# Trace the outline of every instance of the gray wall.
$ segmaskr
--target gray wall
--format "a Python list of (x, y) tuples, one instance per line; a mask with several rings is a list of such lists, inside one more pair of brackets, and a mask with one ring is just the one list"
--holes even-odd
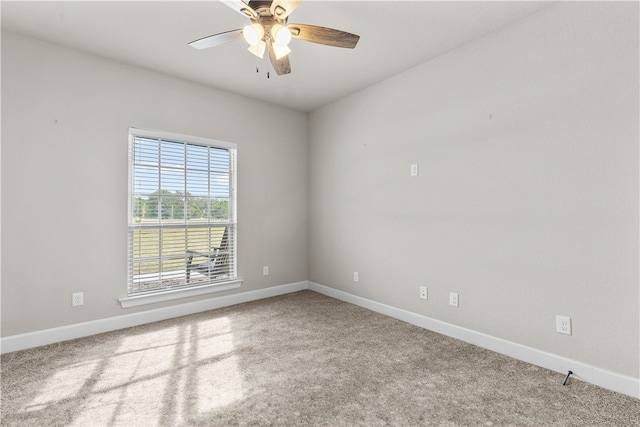
[[(238, 292), (309, 280), (467, 328), (638, 378), (639, 316), (638, 267), (638, 137), (638, 3), (565, 3), (455, 50), (350, 97), (307, 115), (4, 32), (2, 45), (2, 337), (165, 306), (171, 303), (122, 310), (116, 299), (126, 294), (126, 229), (127, 127), (133, 126), (190, 134), (239, 144), (239, 274), (246, 280)], [(566, 337), (553, 331), (556, 313), (572, 317), (574, 334)], [(70, 296), (73, 291), (85, 291), (85, 306), (70, 307)], [(460, 293), (460, 308), (448, 307), (449, 291)], [(429, 301), (417, 299), (418, 286), (429, 286)], [(411, 163), (420, 163), (420, 176), (409, 177)], [(261, 276), (262, 264), (271, 266), (271, 276)], [(271, 124), (287, 122), (286, 133)], [(353, 271), (360, 272), (360, 283), (352, 282)], [(260, 124), (245, 119), (261, 115)]]
[[(310, 281), (477, 331), (637, 378), (639, 363), (638, 215), (639, 171), (638, 3), (568, 3), (553, 7), (505, 29), (478, 40), (310, 114), (309, 179)], [(555, 314), (573, 318), (573, 336), (555, 333)], [(448, 306), (449, 291), (460, 293), (460, 308)], [(418, 286), (429, 286), (429, 301), (418, 299)], [(410, 164), (419, 163), (419, 177), (410, 177)], [(360, 283), (353, 282), (353, 271), (359, 271)]]
[[(127, 142), (129, 126), (187, 134), (232, 142), (238, 144), (238, 170), (239, 276), (245, 279), (239, 292), (307, 280), (307, 115), (256, 101), (5, 32), (2, 41), (2, 337), (161, 307), (168, 303), (123, 310), (117, 300), (127, 293)], [(71, 307), (71, 292), (84, 291), (85, 304), (80, 307)], [(262, 276), (262, 265), (270, 265), (270, 276)], [(287, 123), (286, 133), (278, 128), (278, 123)], [(173, 302), (178, 304), (199, 299), (189, 298)]]

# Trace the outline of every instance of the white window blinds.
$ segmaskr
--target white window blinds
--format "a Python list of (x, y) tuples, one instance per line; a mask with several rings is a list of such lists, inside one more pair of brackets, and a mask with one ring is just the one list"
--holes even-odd
[(128, 258), (129, 264), (128, 295), (135, 295), (159, 292), (172, 289), (229, 281), (236, 279), (236, 242), (235, 145), (201, 138), (131, 128), (129, 132), (129, 219), (128, 224), (129, 242)]

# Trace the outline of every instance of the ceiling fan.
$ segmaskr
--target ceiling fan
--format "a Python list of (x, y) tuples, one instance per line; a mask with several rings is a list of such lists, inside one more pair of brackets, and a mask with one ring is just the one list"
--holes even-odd
[(189, 45), (197, 49), (202, 49), (216, 46), (240, 38), (242, 35), (249, 44), (248, 50), (259, 58), (263, 58), (266, 49), (274, 69), (278, 75), (290, 74), (291, 70), (288, 54), (292, 51), (287, 47), (292, 37), (302, 40), (330, 46), (346, 48), (354, 48), (359, 40), (360, 36), (343, 31), (325, 27), (305, 24), (287, 24), (288, 17), (297, 7), (302, 0), (250, 0), (248, 4), (241, 0), (220, 0), (230, 7), (251, 20), (250, 24), (241, 29), (237, 29), (216, 34), (193, 41)]

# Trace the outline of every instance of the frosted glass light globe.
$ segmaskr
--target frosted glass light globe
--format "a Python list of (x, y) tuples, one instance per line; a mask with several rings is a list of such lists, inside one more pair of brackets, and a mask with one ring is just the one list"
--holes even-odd
[(248, 25), (243, 28), (243, 35), (245, 39), (249, 44), (253, 46), (257, 45), (259, 41), (263, 38), (264, 34), (264, 30), (262, 26), (258, 23), (254, 24)]
[(271, 32), (274, 39), (275, 43), (281, 46), (287, 46), (291, 40), (292, 36), (290, 30), (286, 27), (279, 24), (275, 24), (272, 28)]

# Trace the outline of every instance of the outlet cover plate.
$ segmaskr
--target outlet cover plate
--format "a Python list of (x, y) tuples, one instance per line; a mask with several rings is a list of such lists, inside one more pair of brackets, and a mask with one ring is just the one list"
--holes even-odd
[(83, 305), (83, 292), (75, 292), (77, 293), (72, 293), (72, 306), (79, 306)]
[(450, 292), (450, 299), (449, 303), (451, 306), (458, 307), (459, 305), (459, 295), (458, 293)]
[(423, 299), (427, 300), (428, 298), (428, 291), (427, 287), (423, 286), (420, 286), (419, 291), (419, 295), (421, 299)]
[(568, 335), (572, 335), (571, 328), (571, 318), (566, 316), (564, 316), (556, 315), (556, 331), (559, 333)]

